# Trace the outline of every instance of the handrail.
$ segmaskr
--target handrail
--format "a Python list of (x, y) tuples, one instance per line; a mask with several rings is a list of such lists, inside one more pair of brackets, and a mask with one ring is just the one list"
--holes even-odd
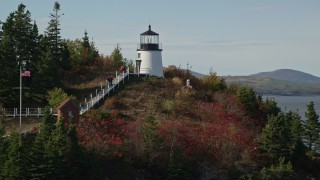
[[(28, 107), (29, 108), (22, 108), (21, 111), (21, 116), (26, 117), (39, 117), (44, 115), (45, 109), (46, 108), (39, 108), (41, 107), (36, 108), (32, 108)], [(2, 108), (2, 114), (1, 112), (0, 116), (11, 117), (19, 117), (20, 115), (20, 109), (18, 108)], [(54, 114), (53, 115), (57, 116), (57, 112), (51, 108), (50, 107), (50, 112)]]
[(118, 86), (119, 88), (121, 81), (123, 84), (125, 79), (127, 76), (129, 80), (129, 72), (122, 72), (122, 74), (116, 75), (115, 80), (114, 78), (111, 84), (107, 83), (105, 87), (102, 86), (102, 83), (99, 90), (97, 88), (96, 91), (93, 93), (91, 93), (87, 102), (87, 98), (85, 98), (84, 102), (81, 102), (79, 106), (80, 106), (80, 115), (84, 114), (86, 112), (92, 108), (102, 100), (104, 99), (107, 94), (109, 96), (111, 91), (114, 91), (116, 86)]

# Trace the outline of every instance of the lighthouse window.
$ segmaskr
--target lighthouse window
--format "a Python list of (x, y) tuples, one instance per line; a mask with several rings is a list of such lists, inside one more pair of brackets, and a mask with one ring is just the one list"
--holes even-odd
[(141, 58), (141, 53), (138, 53), (138, 58)]

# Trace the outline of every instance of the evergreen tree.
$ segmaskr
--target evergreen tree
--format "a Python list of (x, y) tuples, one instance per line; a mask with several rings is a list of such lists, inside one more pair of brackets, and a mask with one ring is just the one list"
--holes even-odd
[(286, 113), (287, 122), (290, 124), (290, 144), (289, 149), (290, 147), (291, 160), (293, 163), (297, 162), (298, 163), (299, 161), (304, 159), (305, 155), (305, 145), (303, 144), (302, 137), (303, 133), (302, 122), (300, 115), (296, 112), (295, 112), (290, 111)]
[(116, 70), (122, 66), (126, 65), (125, 64), (123, 60), (123, 56), (121, 52), (121, 49), (119, 45), (117, 45), (115, 49), (113, 51), (111, 55), (111, 57), (114, 63), (114, 67)]
[(29, 156), (30, 160), (29, 168), (28, 171), (30, 175), (31, 179), (46, 179), (49, 175), (49, 174), (53, 172), (53, 168), (54, 168), (51, 162), (52, 162), (47, 153), (46, 149), (46, 145), (49, 141), (51, 137), (52, 132), (54, 131), (55, 125), (55, 119), (52, 113), (51, 114), (49, 108), (46, 108), (42, 123), (40, 127), (40, 132), (37, 136), (32, 146), (31, 151)]
[(263, 130), (261, 135), (258, 139), (258, 147), (270, 157), (272, 162), (276, 162), (280, 157), (284, 157), (289, 160), (290, 154), (289, 146), (291, 137), (290, 134), (291, 129), (290, 123), (283, 113), (278, 114), (280, 115), (274, 116), (270, 116), (268, 119), (267, 125), (266, 126)]
[(19, 87), (19, 63), (22, 67), (23, 62), (27, 70), (32, 67), (32, 64), (35, 64), (38, 59), (38, 51), (36, 50), (38, 47), (37, 41), (36, 39), (38, 36), (36, 25), (31, 23), (31, 15), (29, 11), (25, 11), (26, 5), (20, 4), (17, 10), (9, 15), (7, 19), (3, 24), (2, 29), (3, 31), (1, 40), (0, 61), (0, 65), (3, 69), (0, 74), (0, 93), (1, 101), (6, 104), (10, 103), (15, 103), (16, 98), (15, 93), (18, 93), (12, 91), (12, 87)]
[(252, 88), (242, 87), (238, 90), (237, 95), (237, 97), (240, 99), (241, 103), (245, 105), (247, 111), (250, 115), (254, 115), (257, 111), (259, 108), (259, 100), (255, 94), (255, 93)]
[(319, 116), (316, 112), (315, 108), (314, 107), (314, 103), (312, 100), (307, 106), (307, 110), (305, 113), (306, 120), (303, 124), (304, 134), (304, 138), (307, 144), (308, 149), (311, 150), (312, 150), (316, 142), (319, 141), (320, 135), (320, 127)]
[(67, 170), (67, 166), (66, 164), (67, 160), (67, 156), (70, 150), (70, 140), (67, 135), (67, 133), (65, 129), (63, 120), (59, 120), (56, 125), (56, 127), (52, 133), (48, 142), (45, 147), (47, 156), (48, 156), (50, 164), (53, 168), (48, 176), (51, 179), (66, 179)]
[(5, 134), (4, 123), (4, 118), (2, 117), (0, 117), (0, 179), (4, 179), (3, 178), (1, 175), (4, 167), (4, 163), (6, 159), (7, 155), (6, 150), (7, 146)]
[(89, 37), (87, 36), (88, 34), (86, 30), (84, 34), (85, 35), (82, 39), (82, 47), (85, 48), (89, 49), (90, 47)]
[(85, 174), (85, 166), (84, 155), (82, 149), (79, 144), (78, 139), (76, 132), (76, 127), (73, 118), (70, 118), (69, 120), (68, 135), (69, 139), (70, 137), (70, 150), (67, 156), (67, 163), (66, 163), (68, 167), (68, 179), (81, 179), (81, 175), (84, 174)]
[(162, 147), (162, 142), (161, 138), (157, 135), (158, 124), (152, 116), (148, 116), (146, 119), (145, 125), (143, 127), (142, 133), (144, 142), (145, 150), (148, 162), (148, 166), (150, 166), (154, 159), (157, 158)]
[(54, 13), (51, 13), (50, 15), (51, 21), (50, 19), (49, 25), (46, 30), (46, 34), (48, 38), (48, 40), (49, 50), (51, 51), (52, 59), (57, 65), (60, 65), (62, 61), (62, 41), (60, 33), (60, 20), (59, 20), (61, 16), (59, 13), (60, 9), (60, 4), (56, 1), (54, 5)]
[[(30, 49), (30, 51), (31, 57), (33, 58), (31, 62), (28, 65), (27, 69), (31, 71), (32, 75), (38, 71), (37, 66), (38, 65), (41, 53), (40, 50), (40, 40), (41, 36), (39, 36), (38, 29), (38, 27), (35, 21), (32, 27), (32, 30), (30, 34), (31, 38), (29, 39), (32, 40), (28, 43), (31, 45), (29, 46), (34, 48)], [(34, 75), (30, 76), (32, 77)]]
[(1, 71), (0, 72), (0, 103), (2, 103), (7, 106), (8, 106), (12, 103), (13, 104), (18, 99), (14, 97), (16, 92), (12, 91), (12, 88), (18, 86), (19, 78), (19, 71), (16, 54), (15, 52), (14, 27), (14, 13), (10, 13), (10, 14), (5, 23), (4, 22), (2, 27), (3, 31), (3, 34), (1, 42), (0, 55), (0, 67), (2, 67)]
[(2, 174), (5, 178), (6, 179), (26, 179), (27, 175), (27, 165), (26, 154), (24, 151), (24, 145), (21, 141), (20, 143), (21, 139), (20, 134), (14, 133), (12, 135), (11, 133), (9, 140), (9, 144), (7, 152), (7, 158), (4, 163), (4, 166)]
[(84, 36), (82, 39), (81, 46), (82, 46), (81, 50), (81, 54), (82, 62), (84, 62), (84, 64), (91, 64), (95, 62), (99, 54), (95, 47), (94, 43), (89, 41), (89, 39), (87, 31), (85, 31)]
[(32, 84), (32, 90), (35, 92), (42, 93), (42, 94), (46, 93), (49, 89), (53, 89), (55, 87), (61, 87), (61, 84), (58, 73), (58, 67), (56, 63), (54, 62), (52, 54), (50, 50), (49, 49), (48, 41), (48, 37), (45, 36), (40, 38), (40, 49), (41, 51), (40, 60), (37, 64), (37, 67), (38, 71), (34, 74)]
[(269, 168), (263, 168), (260, 172), (260, 174), (259, 179), (266, 180), (284, 180), (288, 179), (289, 180), (294, 179), (294, 173), (292, 165), (290, 161), (286, 163), (285, 160), (285, 158), (281, 157), (279, 160), (277, 165), (273, 165)]
[(271, 115), (275, 116), (278, 115), (281, 111), (280, 107), (278, 107), (277, 102), (273, 99), (267, 98), (264, 103), (265, 107), (265, 112), (267, 116), (273, 116)]

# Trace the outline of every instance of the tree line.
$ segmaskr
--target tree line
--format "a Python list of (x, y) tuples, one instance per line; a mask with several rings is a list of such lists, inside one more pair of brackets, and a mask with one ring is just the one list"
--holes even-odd
[(121, 49), (118, 44), (110, 56), (105, 56), (99, 53), (93, 41), (89, 40), (88, 32), (84, 30), (84, 37), (75, 40), (63, 39), (61, 35), (60, 20), (62, 16), (60, 4), (55, 1), (53, 11), (50, 15), (50, 19), (44, 33), (39, 33), (36, 21), (32, 21), (31, 14), (23, 3), (19, 4), (17, 10), (11, 13), (4, 22), (0, 22), (0, 65), (2, 69), (0, 73), (0, 105), (6, 107), (16, 107), (19, 99), (18, 91), (19, 83), (19, 71), (22, 66), (22, 71), (26, 70), (31, 72), (31, 77), (23, 77), (23, 85), (28, 87), (24, 89), (23, 98), (44, 97), (47, 91), (53, 89), (54, 87), (63, 88), (66, 83), (73, 82), (69, 79), (74, 79), (75, 75), (83, 76), (87, 73), (86, 69), (90, 66), (105, 67), (104, 71), (115, 70), (122, 65), (132, 65), (132, 61), (129, 61), (122, 56)]

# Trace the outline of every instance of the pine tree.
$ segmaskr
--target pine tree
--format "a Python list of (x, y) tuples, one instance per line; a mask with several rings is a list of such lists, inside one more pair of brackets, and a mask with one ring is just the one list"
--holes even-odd
[(75, 179), (79, 179), (81, 178), (81, 174), (85, 174), (85, 166), (84, 155), (82, 149), (79, 144), (78, 139), (76, 132), (76, 127), (73, 118), (70, 118), (69, 120), (68, 135), (69, 139), (70, 137), (70, 148), (69, 152), (67, 156), (67, 163), (66, 163), (68, 167), (68, 179), (72, 179), (71, 178)]
[(21, 139), (20, 135), (16, 133), (12, 133), (10, 136), (8, 149), (7, 152), (7, 158), (4, 163), (4, 166), (2, 174), (5, 178), (6, 179), (26, 179), (27, 175), (27, 164), (26, 155), (24, 151), (24, 146), (23, 142), (21, 142), (20, 143)]
[(117, 69), (124, 65), (125, 65), (123, 60), (123, 56), (121, 52), (121, 49), (119, 45), (117, 45), (115, 49), (113, 51), (111, 55), (112, 61), (113, 59), (114, 67)]
[(270, 157), (272, 162), (276, 162), (280, 157), (284, 157), (289, 160), (290, 154), (289, 146), (290, 142), (290, 129), (291, 127), (288, 121), (288, 120), (283, 113), (278, 114), (280, 115), (275, 116), (271, 116), (268, 118), (268, 122), (266, 126), (263, 130), (261, 135), (258, 139), (258, 146), (262, 151), (266, 152), (269, 157)]
[(60, 65), (62, 61), (62, 41), (60, 33), (60, 20), (59, 20), (61, 16), (59, 13), (60, 9), (60, 4), (56, 1), (54, 5), (54, 13), (51, 13), (50, 15), (51, 21), (50, 19), (49, 25), (46, 30), (46, 34), (48, 38), (48, 42), (49, 48), (51, 52), (53, 61), (58, 65)]
[(148, 116), (146, 119), (145, 125), (144, 125), (142, 133), (144, 141), (145, 149), (146, 154), (148, 162), (148, 166), (150, 166), (154, 159), (158, 157), (160, 153), (160, 151), (162, 147), (162, 141), (158, 134), (157, 135), (158, 124), (152, 116)]
[(3, 30), (1, 43), (0, 62), (1, 67), (4, 67), (0, 74), (0, 96), (4, 98), (0, 100), (6, 103), (10, 101), (14, 103), (14, 100), (17, 99), (12, 90), (13, 87), (17, 87), (19, 84), (19, 64), (22, 66), (23, 63), (25, 63), (25, 69), (30, 70), (29, 68), (34, 67), (33, 64), (35, 64), (38, 59), (38, 53), (40, 53), (36, 50), (38, 47), (37, 41), (36, 39), (38, 36), (36, 25), (31, 23), (31, 15), (29, 11), (25, 11), (26, 5), (20, 4), (15, 12), (11, 13), (2, 27)]
[(89, 49), (90, 48), (90, 44), (89, 39), (87, 35), (88, 35), (87, 31), (85, 31), (84, 36), (82, 39), (82, 47), (85, 49)]
[(308, 149), (311, 150), (314, 148), (316, 142), (319, 141), (320, 135), (320, 127), (319, 116), (316, 112), (315, 108), (314, 107), (314, 103), (312, 100), (307, 106), (307, 110), (305, 113), (306, 120), (303, 125), (304, 133), (304, 138), (307, 144)]
[(38, 72), (34, 73), (34, 74), (32, 83), (33, 91), (36, 92), (44, 94), (45, 93), (50, 89), (52, 89), (55, 87), (61, 87), (61, 84), (58, 73), (58, 68), (57, 64), (53, 61), (51, 52), (48, 48), (47, 43), (47, 37), (42, 37), (40, 41), (41, 47), (41, 51), (40, 60), (37, 65)]
[(288, 179), (289, 180), (294, 179), (294, 173), (292, 165), (290, 161), (286, 163), (285, 160), (286, 159), (282, 157), (278, 159), (278, 164), (275, 165), (271, 164), (273, 165), (269, 168), (265, 168), (265, 166), (260, 172), (260, 174), (259, 179), (266, 180), (276, 180), (274, 179), (284, 180)]
[(252, 88), (242, 87), (238, 90), (237, 95), (237, 96), (240, 100), (242, 104), (244, 104), (246, 109), (249, 114), (250, 115), (254, 115), (259, 108), (259, 100), (256, 95)]
[(67, 135), (67, 133), (65, 129), (63, 120), (59, 120), (56, 125), (56, 127), (52, 133), (48, 142), (46, 145), (45, 150), (46, 148), (46, 154), (48, 155), (49, 161), (53, 168), (50, 172), (49, 178), (52, 179), (66, 179), (67, 170), (67, 166), (66, 164), (67, 160), (67, 156), (70, 150), (70, 140)]
[(3, 178), (1, 175), (4, 167), (4, 163), (6, 159), (7, 155), (6, 151), (7, 147), (6, 139), (5, 135), (4, 122), (4, 118), (2, 117), (0, 117), (0, 179), (4, 179)]
[(281, 111), (280, 107), (278, 107), (277, 102), (275, 100), (271, 98), (267, 98), (264, 103), (265, 105), (265, 112), (267, 116), (271, 116), (274, 115), (274, 116), (278, 115)]
[(87, 31), (85, 31), (84, 36), (82, 39), (81, 46), (81, 54), (82, 62), (84, 62), (84, 64), (90, 64), (94, 63), (99, 55), (98, 52), (95, 47), (94, 43), (89, 41), (89, 39)]
[(290, 153), (291, 157), (290, 157), (292, 162), (297, 162), (303, 159), (304, 159), (305, 153), (305, 145), (303, 144), (302, 137), (303, 133), (302, 122), (300, 115), (296, 112), (288, 111), (285, 115), (287, 119), (287, 121), (290, 125), (290, 145), (289, 143)]
[(16, 97), (15, 99), (15, 91), (12, 91), (12, 88), (18, 86), (19, 78), (19, 70), (15, 51), (14, 28), (14, 13), (10, 13), (10, 14), (5, 23), (4, 22), (2, 27), (3, 31), (3, 35), (1, 41), (0, 56), (0, 67), (2, 67), (1, 71), (0, 72), (0, 102), (7, 106), (11, 104), (14, 104), (17, 99)]
[(55, 125), (55, 119), (52, 114), (51, 112), (50, 114), (49, 108), (46, 108), (44, 118), (43, 116), (43, 121), (40, 127), (40, 132), (37, 136), (32, 146), (31, 151), (29, 156), (30, 160), (29, 168), (28, 171), (31, 177), (31, 179), (46, 179), (50, 174), (53, 170), (53, 166), (51, 162), (52, 162), (47, 153), (46, 149), (46, 145), (49, 141), (51, 137), (52, 132), (54, 131)]

